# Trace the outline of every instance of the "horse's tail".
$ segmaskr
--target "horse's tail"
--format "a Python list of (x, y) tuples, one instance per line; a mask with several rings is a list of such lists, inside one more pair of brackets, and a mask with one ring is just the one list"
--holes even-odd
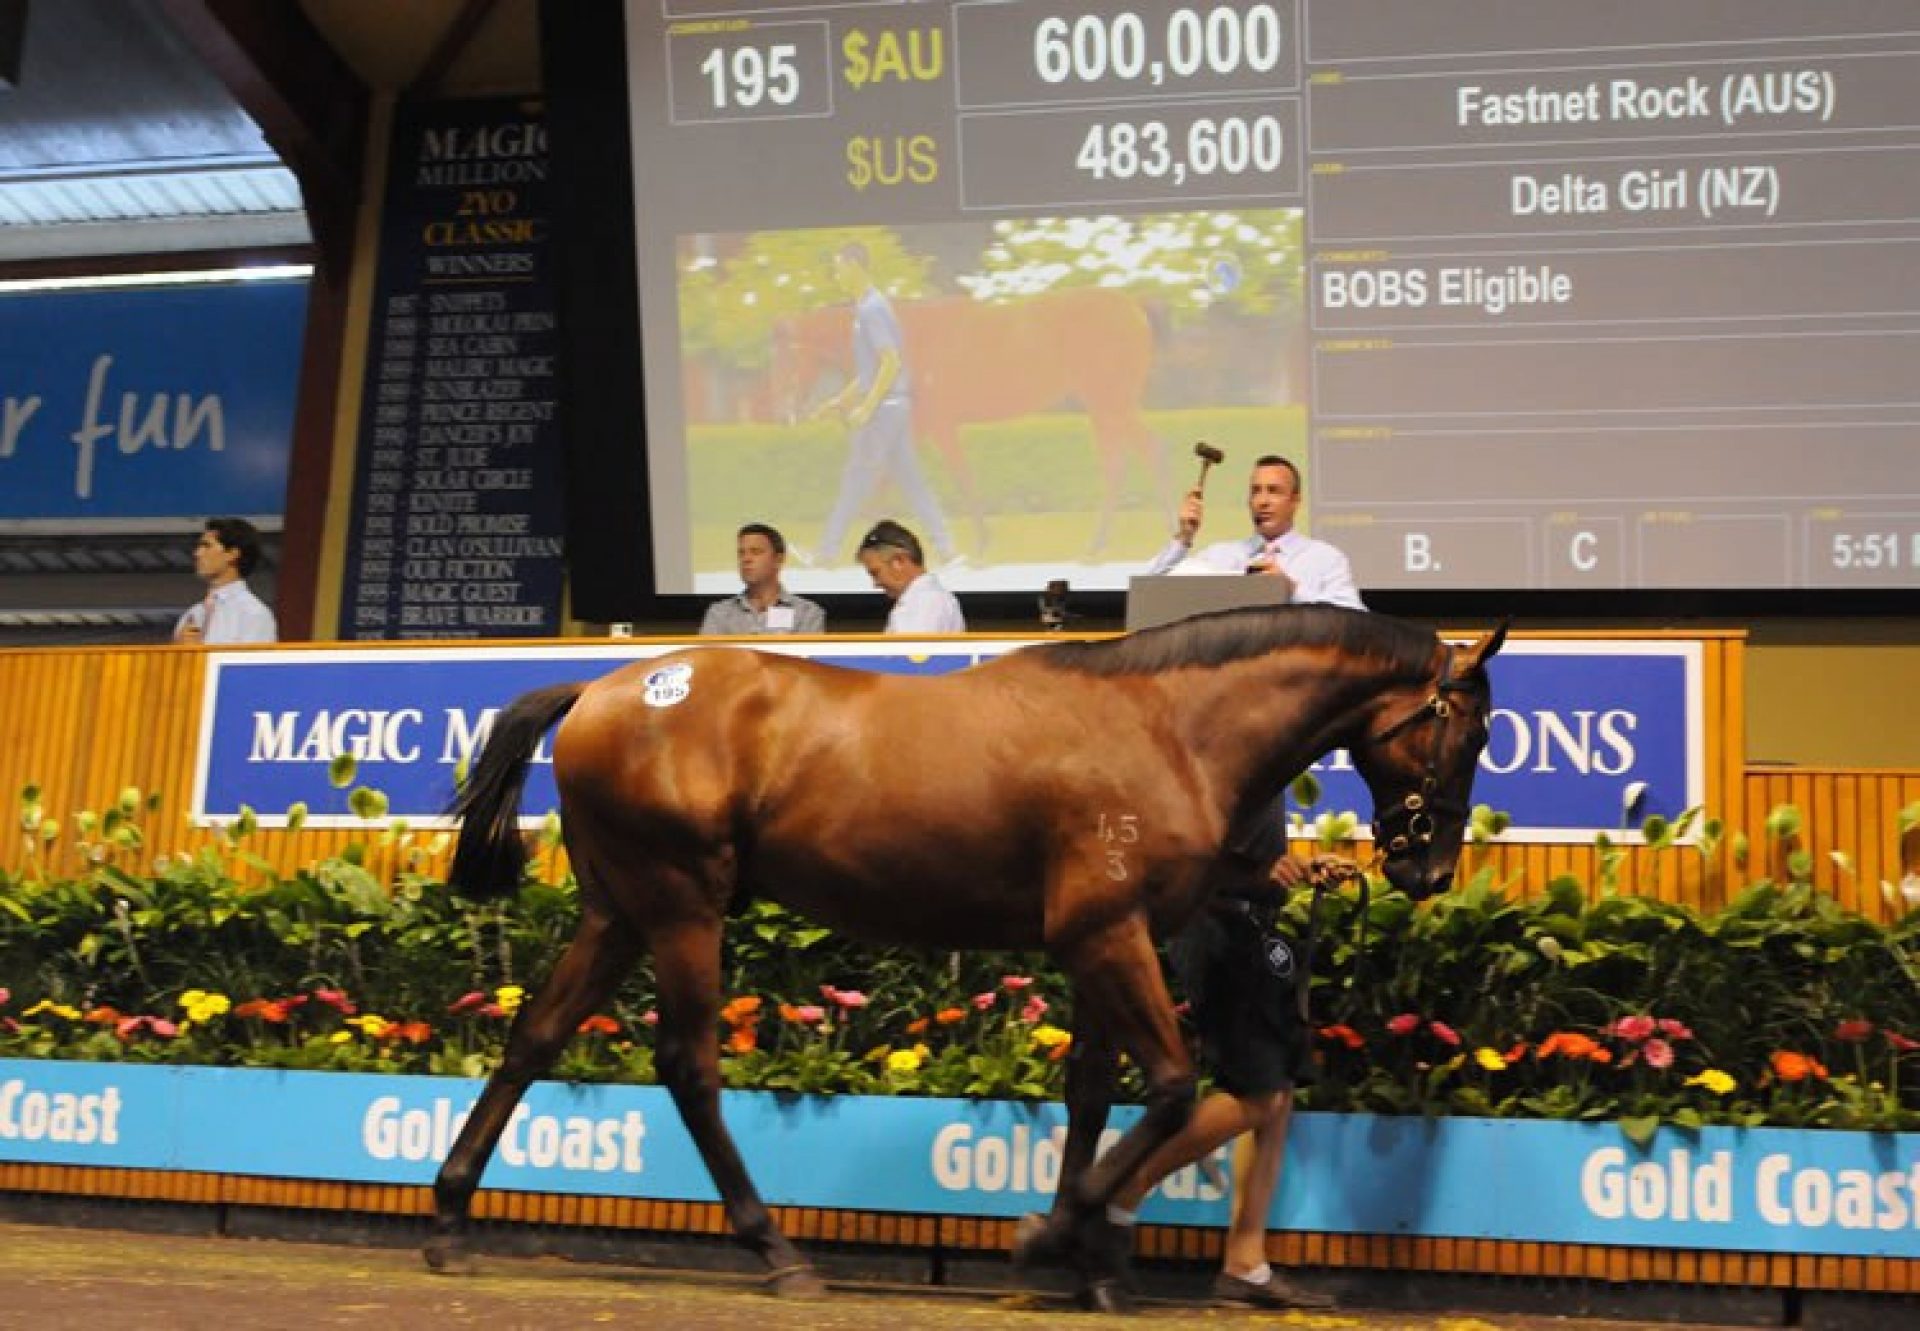
[(476, 899), (504, 895), (516, 889), (527, 858), (517, 819), (530, 761), (543, 735), (574, 706), (586, 686), (575, 681), (525, 693), (497, 715), (479, 756), (448, 812), (462, 824), (450, 871), (450, 886), (459, 893)]

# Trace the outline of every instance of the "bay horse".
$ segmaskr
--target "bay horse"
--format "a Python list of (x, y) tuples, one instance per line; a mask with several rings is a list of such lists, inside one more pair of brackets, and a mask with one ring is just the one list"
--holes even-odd
[[(940, 949), (1047, 950), (1073, 986), (1075, 1058), (1066, 1077), (1069, 1132), (1052, 1220), (1092, 1289), (1098, 1232), (1109, 1196), (1191, 1113), (1197, 1082), (1154, 947), (1223, 884), (1227, 847), (1313, 759), (1344, 746), (1373, 794), (1379, 867), (1391, 884), (1422, 898), (1450, 884), (1491, 702), (1486, 668), (1505, 627), (1466, 647), (1386, 616), (1322, 606), (1225, 610), (1119, 638), (1039, 644), (943, 677), (892, 676), (733, 647), (692, 648), (630, 664), (596, 681), (533, 690), (502, 710), (452, 811), (462, 822), (449, 880), (469, 897), (514, 891), (526, 859), (517, 813), (529, 762), (549, 727), (566, 844), (579, 882), (581, 924), (552, 973), (516, 1016), (505, 1050), (435, 1180), (435, 1225), (423, 1255), (434, 1270), (467, 1270), (467, 1212), (485, 1166), (522, 1095), (647, 952), (653, 957), (658, 1007), (656, 1066), (716, 1186), (736, 1236), (765, 1263), (775, 1293), (817, 1293), (822, 1286), (762, 1202), (720, 1114), (721, 941), (725, 916), (761, 894), (856, 937)], [(1133, 1058), (1148, 1085), (1144, 1115), (1102, 1158), (1093, 1160), (1121, 1050)]]
[[(1108, 540), (1129, 456), (1153, 469), (1157, 495), (1169, 493), (1165, 444), (1146, 424), (1143, 411), (1155, 354), (1155, 336), (1147, 314), (1136, 297), (1110, 288), (1084, 287), (1051, 290), (999, 303), (959, 297), (897, 302), (916, 439), (931, 441), (943, 457), (974, 528), (976, 556), (988, 543), (984, 507), (960, 436), (963, 425), (1005, 420), (1077, 404), (1088, 418), (1100, 473), (1100, 508), (1090, 550), (1098, 553)], [(790, 418), (797, 418), (823, 373), (851, 373), (852, 310), (839, 304), (781, 321), (774, 331), (772, 370), (775, 394)]]

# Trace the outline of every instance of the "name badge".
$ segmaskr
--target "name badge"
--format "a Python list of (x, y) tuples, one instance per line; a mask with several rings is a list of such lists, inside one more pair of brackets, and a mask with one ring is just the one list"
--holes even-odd
[(765, 614), (765, 627), (770, 631), (792, 631), (797, 623), (794, 607), (777, 604), (768, 608)]

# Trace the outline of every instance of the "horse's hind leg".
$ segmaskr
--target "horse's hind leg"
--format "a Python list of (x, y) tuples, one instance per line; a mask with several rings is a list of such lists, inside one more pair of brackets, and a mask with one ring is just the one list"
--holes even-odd
[(768, 1266), (768, 1285), (776, 1294), (805, 1297), (824, 1292), (824, 1285), (777, 1225), (751, 1179), (720, 1113), (719, 1049), (715, 1031), (719, 1011), (721, 919), (691, 920), (656, 929), (650, 934), (660, 1015), (656, 1036), (656, 1066), (720, 1194), (728, 1219), (741, 1242)]
[(502, 1063), (492, 1074), (435, 1179), (435, 1228), (423, 1252), (429, 1268), (443, 1273), (470, 1271), (470, 1257), (464, 1246), (470, 1202), (499, 1138), (529, 1085), (550, 1069), (582, 1021), (612, 994), (639, 957), (639, 941), (627, 926), (599, 909), (587, 906), (576, 934), (548, 979), (520, 1011), (510, 1031)]

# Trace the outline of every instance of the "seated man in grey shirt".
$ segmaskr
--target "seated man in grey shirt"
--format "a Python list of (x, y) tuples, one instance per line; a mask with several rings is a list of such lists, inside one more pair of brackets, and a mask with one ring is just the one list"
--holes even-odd
[(748, 635), (774, 633), (816, 634), (825, 633), (825, 613), (817, 603), (787, 592), (780, 581), (787, 550), (785, 538), (777, 529), (763, 523), (749, 523), (738, 530), (736, 549), (738, 568), (744, 587), (740, 593), (708, 606), (699, 632), (703, 635)]

